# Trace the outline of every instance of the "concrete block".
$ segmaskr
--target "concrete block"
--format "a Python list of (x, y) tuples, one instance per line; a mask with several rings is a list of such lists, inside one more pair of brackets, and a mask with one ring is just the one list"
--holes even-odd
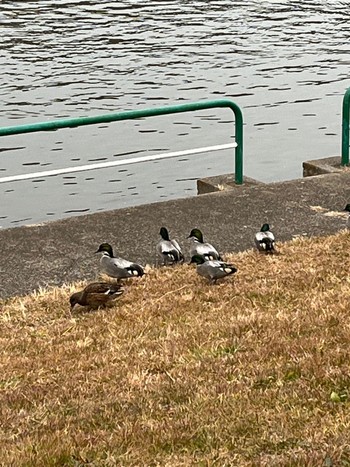
[(340, 165), (341, 160), (339, 156), (333, 156), (327, 158), (312, 160), (303, 162), (303, 177), (307, 177), (312, 176), (326, 174), (342, 172), (349, 169)]
[(243, 185), (236, 185), (235, 183), (234, 174), (226, 174), (222, 175), (210, 177), (197, 180), (197, 195), (216, 192), (221, 191), (225, 191), (234, 190), (242, 186), (260, 185), (263, 183), (254, 179), (244, 176), (243, 181)]

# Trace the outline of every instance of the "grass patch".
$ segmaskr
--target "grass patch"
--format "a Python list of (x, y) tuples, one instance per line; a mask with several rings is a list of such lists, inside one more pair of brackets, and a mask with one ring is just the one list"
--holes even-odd
[(112, 307), (91, 312), (80, 309), (70, 315), (68, 296), (84, 284), (70, 285), (0, 302), (1, 311), (0, 438), (1, 465), (32, 466), (82, 466), (146, 465), (183, 466), (193, 465), (290, 466), (350, 465), (349, 431), (350, 355), (350, 233), (345, 231), (327, 238), (298, 239), (280, 246), (280, 255), (264, 256), (252, 251), (225, 256), (239, 268), (235, 278), (229, 277), (215, 285), (209, 285), (188, 265), (173, 268), (151, 269), (145, 278), (125, 284), (126, 292)]

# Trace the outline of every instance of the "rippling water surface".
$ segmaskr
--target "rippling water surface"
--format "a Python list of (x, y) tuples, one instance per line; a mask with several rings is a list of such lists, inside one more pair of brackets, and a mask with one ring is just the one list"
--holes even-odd
[[(340, 154), (341, 97), (350, 85), (350, 36), (348, 2), (326, 0), (304, 1), (247, 0), (195, 1), (190, 0), (160, 1), (63, 0), (19, 1), (2, 0), (0, 7), (0, 127), (70, 117), (76, 117), (224, 97), (232, 99), (242, 108), (245, 122), (245, 175), (264, 181), (275, 181), (300, 177), (302, 160)], [(8, 227), (34, 223), (67, 216), (191, 195), (196, 195), (196, 178), (233, 171), (233, 152), (228, 150), (220, 153), (180, 157), (173, 159), (10, 183), (0, 183), (0, 227)], [(0, 138), (0, 177), (72, 166), (232, 142), (234, 135), (233, 117), (230, 110), (218, 109), (56, 131)]]

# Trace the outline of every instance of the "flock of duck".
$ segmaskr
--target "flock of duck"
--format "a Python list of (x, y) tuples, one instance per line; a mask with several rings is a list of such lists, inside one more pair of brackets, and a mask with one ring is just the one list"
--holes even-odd
[[(71, 295), (70, 299), (71, 309), (78, 304), (82, 306), (97, 307), (104, 305), (114, 300), (124, 292), (119, 280), (144, 276), (144, 269), (141, 265), (114, 255), (112, 245), (103, 242), (95, 253), (102, 253), (100, 261), (102, 271), (112, 278), (117, 279), (117, 282), (95, 282), (88, 285), (82, 290)], [(213, 245), (204, 241), (202, 232), (196, 227), (189, 233), (190, 245), (189, 254), (191, 258), (190, 263), (194, 263), (198, 274), (213, 283), (220, 279), (237, 272), (236, 267), (224, 261)], [(156, 250), (164, 265), (168, 266), (184, 262), (184, 256), (178, 242), (174, 239), (170, 240), (168, 230), (161, 226), (160, 233), (161, 238), (156, 246)], [(255, 243), (258, 250), (267, 254), (275, 252), (275, 238), (266, 222), (255, 235)]]

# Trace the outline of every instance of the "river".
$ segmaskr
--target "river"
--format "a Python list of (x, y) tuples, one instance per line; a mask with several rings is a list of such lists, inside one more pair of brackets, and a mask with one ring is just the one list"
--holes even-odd
[[(195, 1), (189, 0), (159, 1), (64, 0), (16, 1), (2, 0), (0, 7), (0, 126), (15, 125), (181, 103), (207, 99), (230, 98), (241, 107), (244, 117), (244, 175), (268, 182), (301, 177), (301, 161), (340, 154), (342, 96), (350, 84), (350, 35), (348, 1), (260, 1)], [(37, 223), (69, 216), (187, 196), (196, 196), (196, 178), (234, 171), (232, 149), (221, 152), (50, 177), (0, 184), (0, 226), (4, 228)], [(93, 163), (233, 142), (233, 114), (227, 109), (218, 109), (100, 125), (0, 138), (0, 177)]]

